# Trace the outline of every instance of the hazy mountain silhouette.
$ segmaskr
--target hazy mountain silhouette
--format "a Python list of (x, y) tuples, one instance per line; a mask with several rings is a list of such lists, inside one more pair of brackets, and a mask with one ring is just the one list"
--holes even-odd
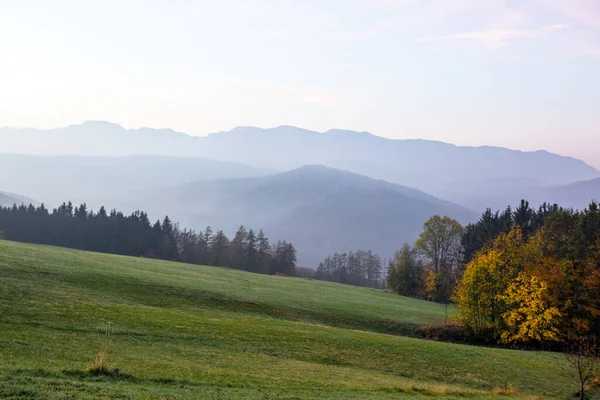
[(250, 127), (239, 127), (227, 132), (214, 133), (205, 137), (193, 137), (168, 129), (149, 129), (127, 130), (118, 125), (105, 122), (87, 122), (80, 125), (45, 131), (34, 129), (0, 129), (0, 140), (3, 145), (2, 151), (10, 153), (116, 155), (149, 154), (179, 156), (198, 156), (270, 169), (289, 170), (308, 164), (320, 164), (419, 189), (440, 197), (481, 210), (482, 200), (502, 198), (513, 189), (534, 182), (538, 186), (564, 184), (597, 178), (600, 172), (580, 160), (543, 151), (525, 152), (496, 147), (462, 147), (440, 142), (423, 140), (390, 140), (364, 132), (333, 130), (322, 133), (288, 126), (266, 129)]
[[(475, 186), (466, 190), (463, 186), (463, 191), (459, 193), (460, 187), (454, 188), (455, 194), (461, 196), (464, 200), (464, 204), (470, 204), (475, 209), (483, 209), (489, 207), (495, 210), (504, 208), (508, 205), (515, 207), (519, 205), (520, 199), (527, 199), (533, 207), (537, 207), (543, 203), (558, 204), (564, 207), (578, 209), (582, 209), (588, 206), (592, 200), (600, 201), (600, 178), (589, 180), (560, 185), (548, 185), (536, 180), (518, 180), (481, 183), (478, 190)], [(446, 198), (453, 198), (452, 194), (445, 192)]]
[(32, 204), (37, 206), (39, 203), (37, 201), (27, 197), (8, 192), (4, 192), (0, 191), (0, 206), (4, 207), (11, 206), (15, 204), (19, 205), (24, 204), (29, 205), (27, 204)]
[[(542, 184), (560, 184), (600, 177), (599, 171), (580, 160), (561, 156), (544, 151), (525, 152), (496, 147), (462, 147), (440, 142), (421, 140), (392, 140), (379, 137), (363, 132), (331, 130), (322, 134), (286, 126), (272, 129), (243, 127), (209, 136), (205, 139), (213, 157), (226, 160), (233, 159), (250, 164), (285, 169), (308, 163), (321, 164), (420, 189), (439, 197), (470, 206), (470, 197), (463, 194), (475, 191), (501, 195), (506, 188), (533, 181)], [(278, 148), (270, 157), (263, 149)]]
[(562, 206), (578, 209), (582, 209), (588, 206), (592, 200), (600, 201), (600, 178), (590, 180), (577, 182), (565, 185), (544, 187), (533, 190), (530, 196), (536, 204), (543, 202), (557, 203)]
[(87, 121), (82, 124), (47, 130), (42, 130), (34, 128), (17, 129), (13, 128), (0, 128), (0, 138), (3, 153), (10, 153), (40, 155), (85, 155), (108, 156), (149, 155), (171, 155), (175, 156), (196, 155), (194, 150), (186, 151), (186, 147), (195, 139), (185, 134), (176, 132), (170, 129), (153, 129), (145, 128), (134, 130), (127, 130), (118, 124), (102, 121)]
[(355, 250), (359, 248), (370, 249), (384, 256), (390, 256), (405, 242), (413, 243), (425, 221), (436, 213), (453, 216), (463, 223), (477, 218), (477, 214), (458, 205), (441, 200), (417, 190), (351, 173), (320, 166), (306, 166), (298, 169), (265, 177), (208, 181), (197, 182), (179, 187), (155, 191), (142, 196), (152, 202), (151, 208), (155, 214), (165, 210), (176, 210), (175, 218), (185, 226), (201, 229), (207, 225), (223, 229), (231, 236), (241, 223), (249, 228), (264, 229), (272, 238), (289, 240), (298, 247), (300, 264), (313, 267), (329, 253)]
[(130, 210), (136, 207), (136, 202), (131, 200), (131, 194), (146, 189), (188, 183), (203, 179), (212, 179), (261, 176), (274, 172), (250, 167), (241, 164), (221, 162), (197, 157), (192, 158), (161, 156), (104, 157), (96, 156), (40, 156), (9, 154), (0, 154), (0, 170), (8, 172), (0, 174), (0, 187), (11, 192), (22, 193), (44, 202), (50, 207), (54, 207), (63, 201), (85, 202), (94, 207), (104, 204), (110, 207), (116, 207)]

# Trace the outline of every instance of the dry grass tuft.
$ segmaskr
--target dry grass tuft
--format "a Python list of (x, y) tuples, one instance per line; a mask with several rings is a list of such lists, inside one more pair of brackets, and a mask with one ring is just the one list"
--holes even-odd
[(509, 384), (505, 384), (504, 387), (495, 389), (491, 392), (495, 395), (510, 396), (520, 396), (520, 393), (516, 390)]
[(114, 376), (119, 374), (120, 372), (118, 368), (112, 368), (109, 363), (109, 351), (114, 331), (114, 327), (111, 322), (102, 322), (97, 329), (98, 339), (100, 346), (100, 351), (97, 353), (88, 370), (91, 375), (97, 375)]

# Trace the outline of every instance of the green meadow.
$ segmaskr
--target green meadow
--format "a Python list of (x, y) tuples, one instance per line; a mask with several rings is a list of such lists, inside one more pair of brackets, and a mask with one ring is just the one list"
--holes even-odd
[[(227, 269), (0, 241), (0, 398), (29, 399), (235, 399), (384, 399), (401, 398), (418, 399), (567, 398), (575, 391), (573, 383), (562, 374), (563, 356), (554, 353), (517, 351), (429, 341), (418, 337), (417, 329), (424, 324), (443, 324), (446, 307), (430, 302), (406, 298), (379, 291), (305, 279), (260, 275)], [(90, 367), (105, 343), (97, 331), (103, 322), (112, 326), (106, 357), (111, 370), (119, 371), (106, 375), (91, 374)]]

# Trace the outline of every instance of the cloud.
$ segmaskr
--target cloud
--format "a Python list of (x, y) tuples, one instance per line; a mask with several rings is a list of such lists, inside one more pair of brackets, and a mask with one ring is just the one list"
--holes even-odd
[(569, 28), (564, 24), (554, 24), (531, 29), (490, 29), (481, 31), (465, 32), (442, 36), (422, 37), (417, 40), (421, 42), (434, 42), (460, 40), (468, 40), (480, 42), (484, 44), (493, 50), (497, 50), (505, 46), (512, 41), (527, 39), (544, 37), (553, 32)]

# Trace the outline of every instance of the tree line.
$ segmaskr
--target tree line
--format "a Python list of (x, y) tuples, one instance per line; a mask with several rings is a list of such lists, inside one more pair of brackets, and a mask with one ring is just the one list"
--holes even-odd
[(600, 338), (600, 206), (594, 201), (586, 209), (579, 211), (546, 205), (533, 211), (526, 202), (521, 202), (522, 213), (513, 212), (513, 218), (498, 230), (496, 226), (497, 218), (491, 218), (488, 210), (476, 224), (467, 229), (469, 236), (464, 238), (467, 243), (476, 245), (470, 248), (463, 276), (458, 284), (454, 299), (460, 307), (460, 318), (466, 327), (478, 335), (486, 335), (501, 343), (524, 345), (557, 345), (592, 339), (596, 341)]
[(389, 266), (386, 281), (388, 288), (401, 295), (421, 297), (441, 302), (455, 302), (459, 308), (458, 319), (470, 336), (492, 342), (527, 347), (563, 347), (580, 341), (600, 340), (600, 206), (594, 201), (586, 209), (579, 211), (546, 204), (534, 209), (524, 199), (517, 208), (494, 212), (486, 210), (477, 222), (464, 227), (450, 218), (436, 215), (426, 222), (423, 230), (414, 246), (406, 244), (396, 253)]
[(370, 250), (357, 250), (359, 251), (340, 254), (336, 253), (328, 257), (322, 262), (319, 265), (316, 272), (315, 279), (366, 287), (380, 288), (383, 286), (382, 275), (383, 266), (382, 259)]
[(168, 216), (151, 224), (147, 213), (139, 210), (127, 215), (115, 210), (108, 212), (103, 206), (96, 212), (89, 210), (85, 203), (76, 207), (69, 201), (50, 211), (43, 204), (35, 208), (32, 204), (8, 207), (0, 207), (0, 227), (1, 237), (15, 241), (59, 246), (106, 253), (154, 258), (197, 264), (227, 267), (265, 274), (280, 274), (296, 276), (296, 250), (291, 243), (284, 241), (271, 244), (262, 230), (256, 233), (241, 226), (231, 241), (221, 229), (215, 232), (209, 227), (199, 232), (188, 229), (181, 230)]
[(518, 226), (528, 235), (540, 229), (548, 215), (559, 210), (558, 206), (541, 205), (537, 210), (531, 209), (528, 202), (524, 201), (514, 210), (510, 207), (494, 213), (488, 208), (482, 215), (478, 222), (462, 227), (457, 221), (445, 216), (436, 215), (425, 222), (422, 232), (414, 245), (405, 244), (394, 256), (388, 268), (386, 283), (388, 288), (402, 295), (424, 298), (447, 304), (452, 301), (458, 283), (462, 278), (466, 266), (480, 250), (502, 233), (508, 233), (513, 226)]

